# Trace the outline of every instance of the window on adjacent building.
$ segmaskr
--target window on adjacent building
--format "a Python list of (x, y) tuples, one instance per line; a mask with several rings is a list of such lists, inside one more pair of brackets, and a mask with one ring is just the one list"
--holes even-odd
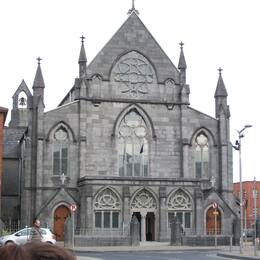
[(56, 175), (63, 175), (61, 174), (67, 175), (68, 171), (68, 135), (66, 131), (60, 128), (60, 129), (55, 132), (54, 136), (53, 155), (53, 174)]
[(118, 229), (119, 227), (120, 202), (118, 196), (111, 190), (107, 188), (100, 193), (99, 193), (95, 199), (94, 206), (95, 214), (94, 212), (95, 222), (95, 228), (106, 229)]
[(143, 119), (140, 115), (136, 110), (131, 110), (123, 119), (120, 124), (119, 128), (118, 139), (118, 150), (119, 172), (119, 176), (148, 176), (148, 151), (147, 132), (147, 128), (145, 123)]
[(195, 172), (196, 178), (208, 177), (209, 157), (209, 147), (208, 138), (202, 133), (198, 135), (195, 140)]
[(191, 227), (191, 219), (192, 209), (191, 200), (189, 196), (182, 190), (178, 190), (169, 198), (168, 203), (168, 224), (169, 228), (174, 219), (179, 221), (184, 229), (190, 229)]

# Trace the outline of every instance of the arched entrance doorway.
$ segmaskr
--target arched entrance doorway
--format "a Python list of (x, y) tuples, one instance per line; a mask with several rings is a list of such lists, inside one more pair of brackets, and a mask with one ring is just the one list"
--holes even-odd
[[(155, 217), (154, 212), (145, 212), (139, 213), (141, 212), (133, 212), (132, 219), (135, 215), (140, 224), (139, 226), (140, 228), (139, 232), (139, 236), (141, 241), (155, 241)], [(143, 238), (142, 236), (143, 233)]]
[(219, 209), (215, 209), (212, 207), (211, 207), (207, 210), (206, 219), (206, 234), (208, 235), (212, 235), (216, 233), (217, 234), (221, 234), (221, 213)]
[(131, 203), (131, 209), (133, 217), (135, 215), (140, 224), (140, 238), (142, 242), (147, 241), (152, 241), (156, 240), (156, 231), (155, 233), (156, 228), (155, 213), (156, 213), (157, 205), (156, 201), (154, 197), (148, 190), (144, 189), (143, 189), (137, 193), (134, 197)]
[(70, 215), (70, 211), (66, 206), (62, 205), (58, 207), (57, 207), (54, 213), (54, 233), (56, 236), (56, 240), (59, 241), (63, 241), (64, 239), (64, 224), (66, 220)]

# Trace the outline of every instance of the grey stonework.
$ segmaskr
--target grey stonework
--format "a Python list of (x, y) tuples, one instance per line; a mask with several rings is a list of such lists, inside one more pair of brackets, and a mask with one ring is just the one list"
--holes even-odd
[[(14, 104), (11, 122), (12, 127), (25, 126), (20, 144), (22, 165), (19, 169), (21, 178), (21, 204), (20, 211), (22, 225), (28, 225), (35, 215), (55, 229), (55, 213), (62, 205), (68, 208), (72, 204), (77, 204), (75, 245), (113, 245), (130, 243), (130, 224), (133, 214), (137, 217), (140, 227), (141, 240), (169, 241), (171, 236), (169, 223), (171, 215), (182, 211), (182, 220), (187, 222), (184, 232), (188, 236), (207, 236), (207, 213), (213, 202), (217, 202), (221, 215), (221, 234), (229, 236), (232, 232), (232, 221), (236, 218), (235, 207), (232, 191), (232, 148), (229, 138), (229, 109), (223, 80), (219, 80), (215, 97), (216, 119), (191, 107), (189, 103), (190, 87), (186, 83), (186, 65), (182, 45), (179, 69), (176, 68), (134, 11), (117, 32), (91, 63), (86, 67), (84, 43), (82, 42), (79, 64), (80, 74), (72, 88), (56, 109), (45, 112), (43, 100), (48, 101), (48, 97), (44, 97), (44, 83), (39, 63), (36, 73), (32, 96), (24, 82), (14, 97), (18, 97), (20, 91), (26, 91), (29, 106), (25, 108), (26, 120), (19, 118), (20, 110)], [(119, 176), (119, 126), (132, 111), (140, 116), (145, 124), (146, 130), (148, 171), (147, 176)], [(60, 175), (54, 175), (54, 151), (57, 140), (55, 134), (60, 130), (66, 134), (66, 147), (68, 148), (66, 177), (63, 182)], [(208, 170), (202, 171), (202, 177), (196, 177), (195, 156), (195, 140), (201, 134), (208, 139)], [(99, 228), (99, 218), (103, 222), (105, 212), (110, 212), (109, 223), (114, 226)], [(141, 152), (135, 156), (145, 158)], [(212, 176), (216, 180), (212, 186)]]

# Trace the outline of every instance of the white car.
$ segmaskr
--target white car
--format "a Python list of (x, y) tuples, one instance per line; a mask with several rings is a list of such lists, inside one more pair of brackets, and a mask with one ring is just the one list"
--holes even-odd
[[(28, 242), (30, 238), (31, 228), (29, 227), (30, 228), (25, 228), (18, 231), (12, 234), (0, 237), (0, 246), (6, 245), (6, 244), (10, 243), (14, 243), (20, 245), (24, 244)], [(45, 228), (40, 228), (40, 231), (42, 235), (42, 242), (46, 242), (48, 243), (55, 244), (56, 242), (55, 236), (49, 229)]]

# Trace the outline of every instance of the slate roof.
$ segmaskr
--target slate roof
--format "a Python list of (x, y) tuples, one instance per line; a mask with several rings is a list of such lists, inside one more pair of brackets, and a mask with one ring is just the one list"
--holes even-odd
[(16, 128), (5, 127), (4, 130), (4, 136), (3, 141), (4, 145), (3, 152), (3, 158), (18, 158), (19, 156), (19, 142), (21, 139), (27, 128), (26, 127), (22, 127)]
[(45, 85), (41, 69), (40, 63), (38, 63), (38, 65), (35, 77), (34, 79), (33, 88), (45, 88)]
[(83, 39), (82, 41), (81, 48), (78, 62), (81, 63), (87, 62), (87, 59), (85, 49)]
[(226, 88), (221, 74), (220, 72), (219, 77), (215, 93), (215, 97), (226, 97), (228, 96)]
[(140, 19), (136, 13), (137, 12), (132, 12), (128, 18), (111, 39), (103, 48), (97, 55), (89, 65), (87, 71), (88, 76), (96, 74), (100, 74), (105, 80), (109, 80), (110, 75), (111, 67), (119, 57), (123, 54), (133, 50), (139, 52), (145, 56), (154, 66), (157, 73), (158, 81), (162, 83), (169, 78), (173, 78), (176, 83), (180, 82), (178, 77), (179, 71), (171, 61), (151, 34)]

